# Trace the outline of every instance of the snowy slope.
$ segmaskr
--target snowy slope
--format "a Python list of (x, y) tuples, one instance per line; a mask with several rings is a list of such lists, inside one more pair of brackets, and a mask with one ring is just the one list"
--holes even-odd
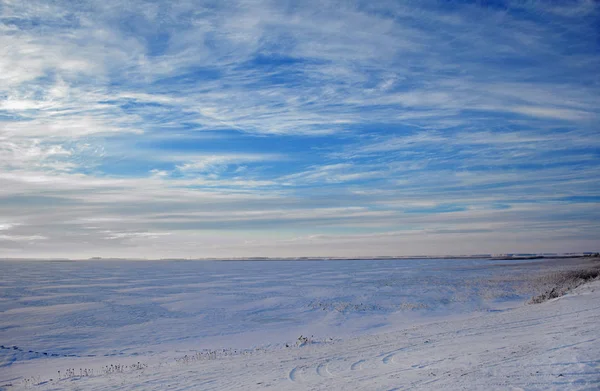
[[(197, 390), (248, 389), (367, 389), (380, 390), (403, 389), (458, 389), (593, 390), (600, 389), (600, 282), (596, 281), (579, 288), (569, 295), (537, 305), (498, 306), (496, 310), (463, 311), (457, 314), (413, 317), (406, 323), (390, 332), (365, 332), (332, 340), (318, 336), (315, 342), (297, 346), (290, 341), (287, 347), (278, 340), (285, 332), (274, 333), (273, 344), (260, 348), (243, 347), (220, 350), (199, 350), (196, 341), (161, 341), (138, 352), (88, 356), (85, 352), (103, 349), (84, 347), (73, 357), (50, 357), (11, 348), (1, 350), (0, 385), (7, 389), (31, 388), (40, 390), (87, 389)], [(96, 345), (111, 343), (102, 333)], [(80, 368), (89, 370), (88, 376), (80, 376)], [(4, 328), (1, 335), (6, 336), (12, 330)], [(51, 309), (61, 314), (67, 308)], [(372, 316), (385, 318), (376, 310)], [(85, 306), (72, 311), (90, 310)], [(75, 373), (67, 373), (66, 368), (73, 368)], [(46, 339), (30, 336), (32, 341)], [(336, 330), (327, 324), (330, 334)], [(400, 313), (394, 313), (393, 319), (398, 319)], [(59, 369), (62, 379), (57, 380)]]
[(542, 304), (529, 306), (494, 314), (479, 315), (468, 319), (435, 323), (377, 336), (364, 336), (339, 342), (270, 351), (247, 356), (243, 355), (152, 367), (136, 373), (53, 382), (37, 387), (44, 390), (59, 389), (144, 389), (148, 390), (225, 389), (292, 389), (297, 390), (368, 389), (379, 390), (404, 389), (561, 390), (595, 390), (600, 388), (600, 282), (595, 282), (575, 294)]

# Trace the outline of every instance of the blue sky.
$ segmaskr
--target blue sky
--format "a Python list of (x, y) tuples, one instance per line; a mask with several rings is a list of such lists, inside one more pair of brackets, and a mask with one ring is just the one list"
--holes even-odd
[(600, 230), (600, 5), (593, 1), (367, 1), (230, 1), (125, 2), (119, 1), (0, 1), (0, 215), (0, 257), (152, 257), (344, 256), (596, 251)]

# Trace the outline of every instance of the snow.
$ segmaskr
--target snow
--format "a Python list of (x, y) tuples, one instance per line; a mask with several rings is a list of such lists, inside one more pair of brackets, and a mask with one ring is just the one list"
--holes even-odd
[[(545, 261), (427, 260), (345, 261), (127, 262), (0, 262), (0, 345), (0, 388), (52, 390), (75, 389), (278, 389), (460, 389), (591, 390), (600, 388), (600, 329), (596, 326), (600, 315), (600, 281), (592, 282), (563, 297), (535, 305), (524, 304), (540, 288), (535, 277), (542, 271), (548, 272), (578, 265), (578, 260)], [(308, 342), (298, 346), (299, 335), (309, 337)]]

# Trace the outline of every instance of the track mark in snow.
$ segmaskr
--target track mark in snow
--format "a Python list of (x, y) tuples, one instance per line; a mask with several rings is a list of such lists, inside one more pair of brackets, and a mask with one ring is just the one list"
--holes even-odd
[(316, 369), (317, 374), (323, 377), (334, 377), (332, 373), (330, 372), (328, 367), (329, 361), (327, 361), (318, 365)]
[(325, 368), (326, 373), (330, 376), (333, 377), (335, 376), (331, 373), (331, 372), (329, 368), (329, 363), (326, 363)]
[(387, 365), (387, 364), (394, 363), (393, 358), (396, 354), (397, 353), (392, 353), (390, 354), (389, 354), (384, 357), (383, 356), (382, 362)]
[(442, 359), (426, 362), (422, 362), (418, 364), (415, 364), (410, 367), (418, 369), (423, 369), (429, 367), (429, 366), (437, 364), (447, 360), (451, 360), (451, 361), (455, 359), (455, 357), (450, 357)]
[(289, 380), (293, 382), (294, 382), (298, 381), (296, 379), (298, 367), (295, 367), (291, 369), (288, 375)]
[(350, 369), (354, 371), (354, 370), (358, 370), (362, 369), (362, 364), (367, 360), (360, 360), (352, 364), (351, 365)]
[(591, 339), (589, 340), (578, 342), (571, 344), (559, 346), (548, 350), (549, 352), (572, 347), (583, 344), (588, 344), (596, 341), (596, 339)]

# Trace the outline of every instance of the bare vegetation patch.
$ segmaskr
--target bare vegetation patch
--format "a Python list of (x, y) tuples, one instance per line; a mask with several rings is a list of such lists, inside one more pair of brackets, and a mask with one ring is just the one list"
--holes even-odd
[(245, 356), (250, 356), (266, 352), (266, 349), (260, 348), (255, 348), (253, 349), (207, 349), (195, 352), (178, 357), (174, 359), (177, 364), (190, 364), (195, 362), (220, 359), (225, 357), (238, 356), (240, 355)]
[(354, 312), (363, 312), (378, 311), (382, 311), (385, 309), (378, 305), (358, 303), (344, 302), (341, 301), (337, 302), (314, 301), (309, 304), (309, 308), (317, 310), (330, 311), (334, 311), (343, 313)]
[(546, 289), (543, 293), (533, 297), (529, 302), (531, 304), (536, 304), (544, 302), (548, 300), (560, 297), (566, 294), (570, 291), (587, 282), (600, 278), (600, 265), (596, 265), (585, 269), (552, 273), (542, 277), (544, 285), (551, 285), (551, 287)]

